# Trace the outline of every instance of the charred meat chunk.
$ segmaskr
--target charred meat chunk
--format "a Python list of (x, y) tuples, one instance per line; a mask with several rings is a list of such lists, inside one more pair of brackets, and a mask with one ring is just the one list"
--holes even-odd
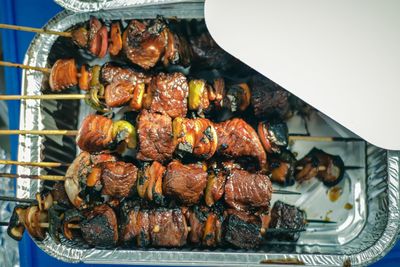
[(190, 205), (197, 204), (202, 196), (207, 183), (207, 174), (206, 167), (202, 164), (192, 164), (184, 165), (178, 161), (174, 161), (168, 164), (163, 186), (163, 191), (166, 196), (179, 200), (182, 204), (186, 205)]
[(110, 84), (106, 86), (105, 91), (105, 101), (107, 106), (110, 107), (119, 107), (126, 104), (127, 103), (131, 100), (135, 88), (134, 84), (129, 81), (119, 81)]
[(313, 148), (306, 156), (297, 162), (296, 167), (295, 177), (297, 181), (301, 182), (316, 177), (322, 181), (326, 186), (333, 186), (339, 183), (343, 179), (344, 173), (344, 163), (340, 156), (328, 154), (322, 150), (315, 148)]
[(139, 234), (138, 221), (137, 221), (140, 208), (139, 206), (130, 207), (126, 207), (123, 205), (121, 209), (122, 214), (121, 215), (121, 221), (119, 227), (119, 237), (122, 244), (128, 246), (135, 246), (137, 243), (137, 238)]
[(175, 153), (182, 158), (188, 155), (193, 155), (199, 158), (205, 159), (209, 159), (213, 156), (217, 149), (218, 141), (218, 137), (215, 128), (213, 124), (210, 120), (204, 118), (188, 119), (179, 117), (174, 119), (173, 123), (173, 127), (174, 141), (177, 146), (176, 147)]
[(169, 209), (157, 208), (157, 209), (150, 211), (149, 219), (150, 229), (151, 245), (157, 247), (180, 247), (185, 245), (187, 240), (188, 230), (185, 218), (181, 210), (179, 209)]
[(77, 143), (80, 148), (84, 151), (91, 152), (100, 152), (109, 149), (112, 144), (113, 140), (112, 135), (113, 124), (112, 120), (103, 116), (99, 115), (95, 115), (91, 114), (86, 117), (82, 123), (77, 138)]
[(157, 208), (152, 210), (142, 209), (138, 206), (123, 208), (122, 221), (120, 228), (120, 235), (122, 243), (129, 246), (136, 245), (140, 247), (143, 247), (151, 245), (157, 247), (180, 247), (186, 244), (188, 233), (188, 229), (184, 215), (180, 209), (175, 209)]
[(113, 197), (118, 198), (128, 197), (132, 192), (136, 182), (137, 176), (137, 168), (133, 164), (120, 161), (115, 162), (108, 162), (101, 165), (102, 170), (101, 179), (103, 187), (102, 192), (103, 195), (108, 195)]
[(192, 53), (191, 48), (185, 38), (182, 38), (176, 34), (175, 34), (168, 28), (164, 30), (167, 38), (167, 45), (165, 49), (164, 55), (162, 59), (164, 66), (168, 66), (170, 64), (180, 64), (186, 67), (191, 63)]
[(124, 32), (122, 37), (123, 49), (128, 59), (133, 63), (145, 69), (148, 69), (156, 65), (156, 64), (161, 58), (164, 53), (168, 38), (166, 30), (165, 32), (166, 27), (165, 23), (158, 19), (156, 20), (150, 20), (141, 22), (137, 20), (132, 20)]
[(78, 85), (78, 71), (76, 65), (75, 59), (58, 59), (54, 64), (51, 69), (49, 80), (49, 84), (52, 91), (57, 92), (61, 91), (67, 88)]
[(190, 42), (193, 55), (193, 60), (191, 60), (197, 64), (192, 65), (198, 67), (202, 68), (217, 69), (227, 70), (226, 69), (235, 65), (238, 65), (239, 61), (221, 48), (216, 43), (208, 32), (206, 32), (196, 36), (190, 38), (189, 42)]
[(146, 93), (144, 101), (144, 107), (152, 112), (156, 112), (168, 115), (172, 118), (181, 117), (185, 117), (187, 112), (187, 99), (189, 90), (187, 80), (185, 76), (182, 73), (176, 72), (169, 74), (161, 73), (154, 77), (153, 78)]
[(121, 81), (128, 81), (135, 85), (142, 83), (146, 83), (146, 84), (150, 82), (150, 78), (143, 74), (144, 73), (134, 71), (133, 69), (115, 66), (109, 63), (107, 63), (102, 67), (101, 72), (101, 76), (102, 80), (108, 84)]
[(108, 34), (107, 27), (103, 25), (102, 24), (97, 18), (93, 17), (91, 17), (89, 23), (88, 43), (89, 47), (88, 48), (91, 53), (96, 56), (100, 58), (102, 58), (106, 55), (108, 48)]
[(79, 225), (84, 239), (89, 245), (97, 247), (114, 247), (118, 240), (118, 229), (117, 218), (115, 213), (112, 208), (105, 204), (101, 204), (103, 205), (96, 206), (92, 209), (83, 212), (85, 219), (82, 220)]
[(259, 167), (262, 170), (266, 170), (267, 158), (266, 154), (262, 145), (255, 130), (248, 124), (242, 119), (236, 118), (229, 120), (215, 125), (217, 131), (218, 141), (218, 146), (217, 151), (223, 155), (234, 157), (253, 157), (258, 159)]
[(64, 184), (64, 182), (56, 182), (53, 186), (51, 192), (52, 195), (55, 202), (57, 202), (57, 204), (63, 207), (67, 207), (71, 206), (71, 203), (68, 197)]
[(253, 80), (252, 85), (252, 89), (251, 102), (254, 108), (255, 115), (260, 118), (273, 118), (286, 119), (290, 117), (292, 113), (288, 99), (290, 94), (284, 89), (275, 83), (268, 79), (264, 77), (257, 76)]
[(204, 233), (204, 226), (207, 219), (208, 213), (208, 209), (204, 207), (194, 206), (193, 208), (187, 211), (185, 215), (187, 219), (188, 224), (190, 225), (190, 229), (191, 229), (188, 235), (190, 242), (194, 244), (201, 244)]
[(154, 160), (162, 162), (171, 159), (175, 148), (172, 131), (172, 122), (170, 116), (150, 112), (145, 110), (140, 113), (138, 120), (139, 151), (137, 157), (140, 160), (149, 161)]
[(267, 236), (271, 238), (276, 238), (280, 240), (297, 241), (300, 235), (300, 231), (305, 229), (306, 220), (306, 216), (305, 212), (294, 206), (285, 203), (281, 201), (275, 202), (271, 211), (271, 217), (269, 225), (269, 228), (276, 229), (282, 229), (301, 230), (298, 232), (292, 232), (290, 233), (282, 231), (282, 233), (276, 232), (269, 233), (267, 232)]
[(225, 184), (225, 201), (228, 206), (235, 209), (240, 211), (263, 210), (268, 210), (270, 205), (270, 201), (272, 196), (272, 185), (270, 179), (266, 175), (250, 173), (244, 170), (233, 169), (230, 173)]
[(288, 128), (285, 122), (280, 122), (272, 121), (266, 122), (268, 121), (263, 121), (258, 124), (258, 133), (260, 140), (263, 145), (265, 150), (269, 153), (280, 153), (281, 149), (285, 148), (288, 144)]
[(269, 159), (269, 170), (271, 173), (271, 181), (278, 183), (282, 185), (287, 186), (293, 185), (295, 181), (294, 176), (296, 161), (295, 157), (289, 150), (283, 149), (280, 154), (276, 154), (272, 155)]
[(228, 215), (224, 221), (223, 226), (224, 240), (228, 243), (234, 246), (239, 248), (248, 249), (257, 248), (261, 244), (262, 238), (260, 231), (261, 229), (261, 222), (260, 218), (253, 215), (250, 215), (244, 212), (235, 211), (227, 210)]

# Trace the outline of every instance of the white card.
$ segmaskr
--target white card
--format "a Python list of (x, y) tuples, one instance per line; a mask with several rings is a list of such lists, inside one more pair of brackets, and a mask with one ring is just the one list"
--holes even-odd
[(222, 48), (319, 110), (372, 144), (387, 149), (400, 150), (400, 1), (396, 0), (223, 0), (207, 0), (205, 6), (205, 19), (211, 35)]

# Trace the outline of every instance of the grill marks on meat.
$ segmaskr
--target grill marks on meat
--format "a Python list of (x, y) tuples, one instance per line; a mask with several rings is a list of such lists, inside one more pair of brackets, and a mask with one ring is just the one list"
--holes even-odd
[(172, 158), (172, 155), (175, 149), (172, 131), (172, 122), (170, 116), (150, 112), (143, 110), (140, 114), (138, 120), (139, 151), (136, 157), (140, 160), (148, 161), (153, 160), (163, 162)]
[(276, 118), (285, 119), (290, 117), (292, 113), (289, 101), (290, 94), (284, 89), (278, 85), (268, 79), (264, 77), (254, 77), (252, 87), (251, 102), (254, 108), (255, 115), (260, 118), (269, 118), (273, 117)]
[(130, 163), (118, 161), (119, 162), (108, 162), (102, 164), (102, 171), (101, 180), (103, 185), (102, 192), (103, 195), (107, 195), (118, 198), (128, 197), (132, 193), (137, 177), (137, 167)]
[(223, 224), (223, 232), (224, 240), (228, 243), (237, 247), (242, 248), (248, 249), (257, 248), (261, 244), (262, 238), (260, 230), (261, 230), (261, 221), (259, 217), (242, 212), (231, 210), (226, 211), (228, 214)]
[(117, 244), (118, 238), (118, 229), (117, 218), (112, 208), (105, 204), (97, 206), (90, 210), (83, 212), (85, 219), (80, 222), (80, 228), (84, 239), (89, 245), (97, 247), (113, 247)]
[(154, 210), (150, 212), (149, 220), (150, 224), (150, 228), (151, 244), (158, 247), (180, 247), (186, 244), (188, 230), (185, 219), (180, 209), (164, 209), (160, 208)]
[(185, 218), (181, 210), (179, 209), (174, 209), (158, 208), (153, 210), (143, 209), (139, 209), (139, 207), (134, 207), (127, 211), (127, 215), (124, 218), (121, 225), (121, 241), (125, 244), (130, 246), (135, 245), (139, 247), (151, 246), (160, 247), (180, 247), (185, 245), (188, 234), (188, 230)]
[(124, 68), (116, 66), (112, 66), (114, 65), (107, 63), (102, 67), (101, 74), (102, 80), (109, 84), (120, 81), (129, 81), (136, 85), (140, 83), (149, 83), (150, 79), (150, 78), (140, 72), (137, 72), (129, 68)]
[(113, 141), (112, 134), (112, 127), (113, 123), (111, 119), (105, 117), (100, 115), (95, 115), (91, 114), (86, 117), (82, 123), (77, 138), (77, 143), (80, 148), (84, 151), (91, 152), (100, 152), (109, 149)]
[(144, 87), (149, 83), (151, 78), (146, 76), (142, 73), (133, 71), (133, 70), (110, 65), (111, 64), (105, 64), (102, 69), (101, 74), (104, 81), (108, 84), (105, 89), (105, 99), (107, 106), (112, 107), (118, 107), (123, 105), (129, 102), (137, 94), (142, 90), (144, 91)]
[(218, 139), (218, 146), (217, 151), (223, 155), (234, 157), (253, 157), (258, 159), (259, 166), (261, 170), (266, 171), (267, 158), (266, 153), (261, 143), (255, 130), (248, 124), (244, 120), (237, 118), (236, 118), (214, 125), (217, 131)]
[[(306, 216), (305, 212), (301, 210), (294, 206), (285, 203), (281, 201), (276, 201), (271, 211), (271, 219), (269, 224), (269, 228), (281, 229), (304, 230), (306, 223)], [(271, 238), (277, 238), (281, 240), (297, 241), (300, 235), (300, 232), (284, 233), (270, 233), (269, 234), (267, 230), (267, 235)]]
[(344, 173), (344, 163), (342, 159), (338, 156), (329, 154), (317, 148), (313, 148), (307, 155), (296, 163), (296, 168), (295, 177), (297, 181), (302, 182), (310, 179), (316, 177), (322, 181), (326, 186), (333, 186), (339, 183), (343, 179)]
[(190, 64), (192, 56), (192, 52), (191, 48), (186, 40), (173, 33), (161, 19), (141, 21), (132, 20), (123, 34), (122, 39), (122, 43), (123, 49), (128, 59), (133, 63), (145, 69), (148, 69), (154, 66), (161, 60), (165, 67), (171, 63), (174, 64), (180, 63), (184, 66), (188, 66)]
[(174, 161), (168, 164), (163, 186), (163, 191), (166, 196), (176, 199), (185, 205), (192, 205), (197, 204), (202, 196), (207, 184), (207, 172), (205, 166), (201, 164), (192, 164), (184, 165), (178, 161)]
[(107, 106), (112, 107), (118, 107), (123, 105), (130, 101), (132, 97), (135, 88), (134, 84), (129, 81), (118, 81), (113, 83), (106, 86), (105, 91), (105, 101)]
[(181, 73), (176, 72), (169, 74), (161, 73), (156, 76), (152, 78), (151, 82), (146, 94), (145, 98), (145, 102), (144, 106), (151, 111), (156, 112), (170, 116), (172, 118), (181, 117), (185, 117), (187, 112), (187, 100), (189, 89), (186, 77)]
[(270, 202), (272, 194), (272, 184), (267, 175), (249, 173), (249, 172), (237, 169), (233, 169), (230, 173), (225, 184), (225, 201), (227, 205), (235, 209), (241, 211), (262, 210), (269, 211)]
[(54, 65), (52, 66), (50, 75), (49, 80), (49, 84), (52, 91), (58, 92), (70, 87), (78, 85), (78, 76), (75, 59), (61, 59), (56, 61)]
[(167, 33), (165, 30), (166, 26), (161, 20), (148, 21), (140, 22), (136, 20), (132, 20), (124, 32), (122, 39), (124, 52), (129, 60), (133, 63), (145, 69), (148, 69), (154, 66), (161, 58), (165, 50), (168, 39)]

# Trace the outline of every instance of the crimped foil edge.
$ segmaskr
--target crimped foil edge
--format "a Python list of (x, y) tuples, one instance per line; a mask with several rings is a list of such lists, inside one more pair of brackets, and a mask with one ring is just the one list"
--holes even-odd
[(204, 2), (201, 0), (96, 0), (92, 1), (72, 0), (54, 0), (56, 3), (69, 10), (77, 13), (86, 12), (91, 12), (103, 10), (121, 9), (130, 7), (139, 6), (151, 5), (164, 4), (168, 4), (184, 2)]

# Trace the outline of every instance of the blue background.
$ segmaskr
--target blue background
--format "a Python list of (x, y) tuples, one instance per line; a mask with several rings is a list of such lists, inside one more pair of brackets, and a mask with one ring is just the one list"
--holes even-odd
[[(54, 0), (0, 0), (0, 23), (6, 23), (24, 26), (41, 27), (52, 17), (63, 9), (52, 1)], [(81, 266), (95, 266), (100, 267), (113, 266), (115, 265), (105, 265), (67, 264), (57, 260), (49, 256), (43, 252), (35, 245), (26, 233), (23, 239), (19, 244), (21, 264), (22, 267), (41, 266), (57, 266), (61, 267), (72, 266), (76, 267)], [(6, 30), (1, 30), (3, 46), (4, 61), (22, 62), (26, 51), (34, 35), (33, 33), (22, 32)], [(21, 71), (14, 68), (5, 68), (6, 86), (6, 90), (7, 94), (20, 94), (21, 80)], [(376, 267), (400, 266), (400, 243), (383, 259), (372, 266)], [(19, 101), (10, 101), (7, 103), (10, 115), (9, 119), (10, 129), (18, 129), (19, 125)], [(18, 140), (16, 136), (12, 136), (10, 139), (12, 150), (11, 158), (17, 160), (17, 152)]]

